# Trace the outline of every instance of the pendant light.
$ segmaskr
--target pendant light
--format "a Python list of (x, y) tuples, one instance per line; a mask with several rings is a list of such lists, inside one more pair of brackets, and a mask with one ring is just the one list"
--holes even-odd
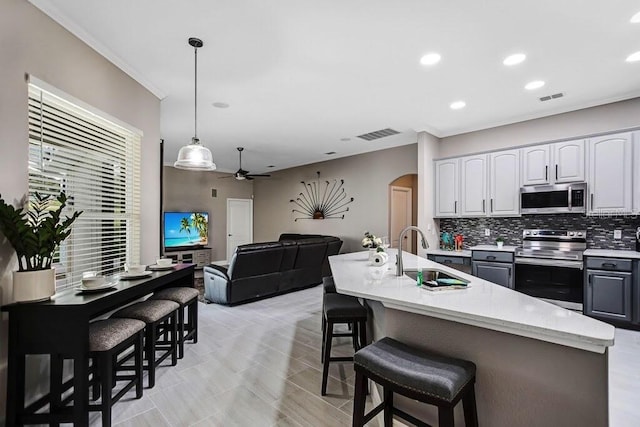
[(174, 164), (175, 168), (197, 171), (212, 171), (216, 169), (216, 166), (213, 162), (212, 154), (210, 150), (201, 144), (197, 136), (197, 49), (203, 46), (202, 40), (193, 37), (188, 40), (190, 46), (194, 47), (195, 65), (194, 125), (194, 135), (191, 144), (182, 147), (179, 151), (177, 160)]

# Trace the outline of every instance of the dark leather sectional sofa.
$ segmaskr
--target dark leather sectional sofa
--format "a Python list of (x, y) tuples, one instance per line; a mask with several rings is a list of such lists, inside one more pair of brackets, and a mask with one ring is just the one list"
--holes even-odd
[(227, 268), (215, 265), (204, 266), (205, 299), (216, 303), (232, 305), (315, 285), (322, 283), (322, 277), (330, 275), (328, 256), (338, 254), (343, 242), (338, 237), (315, 235), (286, 233), (281, 235), (277, 242), (256, 243), (238, 246)]

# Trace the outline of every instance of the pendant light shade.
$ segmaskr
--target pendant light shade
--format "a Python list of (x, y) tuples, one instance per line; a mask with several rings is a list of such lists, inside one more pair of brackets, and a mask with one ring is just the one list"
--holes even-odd
[(216, 169), (216, 166), (213, 162), (213, 157), (211, 151), (201, 144), (197, 136), (197, 49), (203, 46), (203, 42), (199, 39), (195, 38), (189, 38), (189, 45), (194, 46), (195, 68), (194, 121), (194, 135), (191, 144), (182, 147), (179, 151), (177, 160), (174, 164), (175, 168), (198, 171), (212, 171)]

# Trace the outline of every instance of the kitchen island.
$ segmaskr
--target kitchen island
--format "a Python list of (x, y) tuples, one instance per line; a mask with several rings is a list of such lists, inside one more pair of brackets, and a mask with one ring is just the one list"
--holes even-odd
[[(395, 263), (379, 267), (369, 265), (366, 251), (329, 257), (337, 292), (363, 298), (371, 309), (369, 337), (375, 340), (387, 336), (419, 348), (473, 361), (478, 366), (476, 392), (480, 425), (495, 427), (505, 426), (608, 426), (608, 347), (613, 345), (614, 327), (604, 323), (405, 252), (403, 256), (405, 269), (436, 269), (469, 282), (468, 288), (430, 291), (417, 286), (415, 281), (407, 276), (395, 277)], [(398, 406), (408, 408), (429, 423), (438, 423), (435, 408), (398, 397)], [(456, 425), (463, 425), (462, 408), (456, 408)], [(390, 260), (395, 259), (396, 251), (389, 249)]]

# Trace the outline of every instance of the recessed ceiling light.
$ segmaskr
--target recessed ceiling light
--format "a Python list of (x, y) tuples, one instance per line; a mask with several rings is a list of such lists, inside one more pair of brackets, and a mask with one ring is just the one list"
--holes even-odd
[(633, 16), (630, 21), (632, 23), (640, 23), (640, 12), (639, 12), (634, 15)]
[(638, 51), (628, 56), (626, 59), (627, 62), (635, 62), (640, 61), (640, 51)]
[(220, 102), (214, 102), (212, 105), (217, 108), (229, 108), (229, 104), (228, 103)]
[(433, 65), (437, 63), (441, 60), (441, 55), (437, 53), (427, 53), (429, 54), (425, 54), (420, 60), (420, 63), (425, 66), (428, 66)]
[(545, 82), (540, 80), (535, 80), (537, 81), (532, 81), (526, 84), (525, 87), (526, 90), (533, 90), (538, 89), (544, 86), (545, 84)]
[(450, 108), (456, 110), (464, 108), (466, 105), (467, 104), (463, 101), (456, 101), (450, 104)]
[(518, 64), (522, 62), (526, 59), (526, 55), (522, 53), (518, 53), (509, 56), (504, 59), (503, 64), (507, 66), (512, 66)]

